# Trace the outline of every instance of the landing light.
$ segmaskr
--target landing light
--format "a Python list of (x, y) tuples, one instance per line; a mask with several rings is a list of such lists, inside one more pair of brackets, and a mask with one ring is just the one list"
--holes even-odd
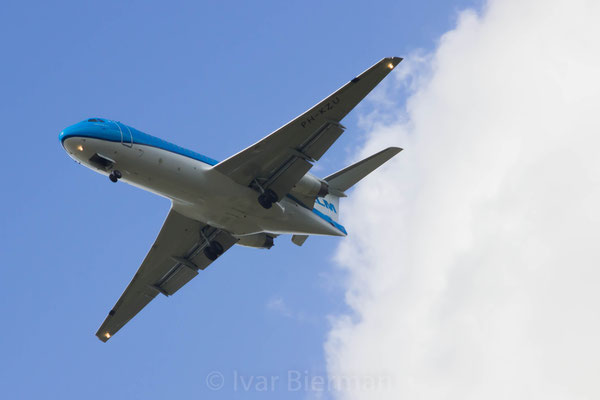
[(104, 336), (108, 339), (111, 337), (110, 333), (106, 332)]
[(387, 65), (389, 69), (393, 69), (394, 67), (394, 65), (390, 62), (391, 63), (387, 63), (389, 64)]
[(77, 150), (81, 151), (85, 150), (84, 149), (82, 145), (78, 145), (77, 148)]

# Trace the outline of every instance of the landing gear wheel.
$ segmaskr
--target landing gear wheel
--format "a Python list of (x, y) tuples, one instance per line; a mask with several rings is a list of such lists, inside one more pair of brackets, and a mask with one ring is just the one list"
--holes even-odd
[(270, 209), (271, 208), (273, 203), (277, 202), (279, 200), (277, 195), (273, 190), (269, 189), (268, 189), (258, 197), (258, 201), (261, 206), (266, 209)]
[(222, 246), (219, 242), (215, 241), (214, 241), (212, 242), (211, 242), (210, 246), (213, 250), (216, 255), (219, 256), (223, 254), (224, 250)]
[(278, 201), (279, 200), (277, 195), (273, 190), (269, 189), (267, 189), (264, 194), (268, 200), (272, 203), (274, 203)]
[(266, 209), (270, 209), (272, 207), (272, 203), (266, 195), (267, 194), (262, 194), (258, 196), (258, 201), (261, 206)]
[(218, 256), (212, 246), (206, 246), (203, 251), (205, 256), (211, 261), (215, 261), (218, 257)]
[(116, 169), (109, 174), (109, 178), (112, 182), (116, 183), (121, 177), (122, 179), (122, 173)]
[(204, 253), (207, 258), (212, 261), (216, 260), (224, 251), (223, 247), (220, 243), (216, 241), (212, 241), (209, 245), (204, 248)]

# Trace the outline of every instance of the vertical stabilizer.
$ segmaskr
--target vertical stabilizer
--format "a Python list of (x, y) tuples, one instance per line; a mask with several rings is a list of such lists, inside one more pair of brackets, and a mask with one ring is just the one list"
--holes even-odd
[[(383, 164), (399, 153), (403, 149), (395, 147), (390, 147), (333, 174), (323, 180), (327, 182), (329, 194), (323, 197), (318, 197), (314, 200), (313, 211), (326, 220), (338, 227), (340, 208), (339, 201), (340, 197), (346, 197), (345, 191), (353, 186)], [(303, 244), (308, 236), (306, 235), (293, 235), (292, 242), (299, 246)], [(346, 235), (346, 231), (341, 227), (342, 232)]]
[(318, 212), (328, 217), (337, 222), (339, 220), (338, 216), (339, 206), (339, 197), (329, 194), (324, 197), (319, 197), (315, 200), (314, 209)]
[(390, 147), (333, 174), (324, 179), (329, 184), (330, 194), (324, 197), (317, 198), (314, 206), (317, 211), (324, 214), (329, 217), (335, 222), (339, 221), (339, 197), (346, 197), (344, 192), (350, 188), (369, 174), (399, 153), (403, 149), (395, 147)]

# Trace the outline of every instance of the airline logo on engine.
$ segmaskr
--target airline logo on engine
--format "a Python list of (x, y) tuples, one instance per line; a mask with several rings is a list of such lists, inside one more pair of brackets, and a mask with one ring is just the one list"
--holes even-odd
[(316, 201), (316, 203), (332, 211), (337, 214), (337, 213), (336, 209), (334, 205), (323, 198), (317, 198)]

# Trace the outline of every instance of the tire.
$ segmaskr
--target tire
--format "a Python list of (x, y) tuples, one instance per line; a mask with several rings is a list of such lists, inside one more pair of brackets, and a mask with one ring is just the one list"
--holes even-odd
[(211, 247), (213, 246), (206, 246), (203, 251), (205, 256), (211, 261), (215, 261), (218, 257), (218, 256), (215, 252), (215, 250)]
[(266, 209), (270, 209), (272, 205), (272, 203), (267, 197), (265, 194), (261, 194), (258, 198), (258, 201), (261, 206)]
[(224, 250), (222, 246), (219, 242), (215, 241), (213, 241), (212, 243), (211, 241), (210, 248), (211, 246), (214, 252), (218, 256), (222, 255), (224, 252)]
[(118, 179), (112, 172), (110, 175), (109, 173), (109, 179), (114, 183), (115, 183), (119, 180)]
[(114, 169), (113, 174), (117, 179), (121, 179), (122, 177), (122, 173), (120, 171), (116, 170), (115, 171)]
[(266, 198), (272, 203), (274, 203), (278, 201), (279, 200), (277, 195), (273, 190), (269, 189), (268, 188), (265, 192)]

